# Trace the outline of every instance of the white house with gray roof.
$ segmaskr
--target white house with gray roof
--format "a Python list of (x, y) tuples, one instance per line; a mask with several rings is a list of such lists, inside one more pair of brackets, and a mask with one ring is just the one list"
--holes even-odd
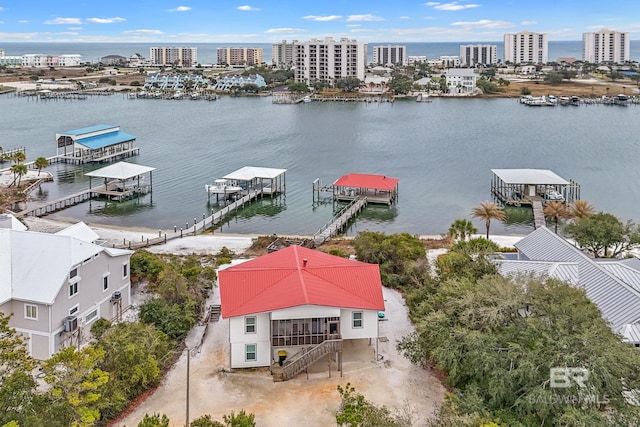
[(604, 319), (608, 321), (613, 331), (621, 335), (625, 341), (640, 347), (640, 260), (608, 260), (594, 259), (566, 240), (545, 227), (541, 227), (519, 241), (514, 245), (518, 251), (518, 260), (498, 260), (499, 272), (504, 275), (526, 273), (557, 278), (583, 289), (588, 297), (599, 309)]
[(9, 325), (28, 339), (28, 350), (35, 359), (45, 360), (63, 347), (80, 345), (88, 339), (90, 326), (98, 318), (114, 319), (121, 317), (122, 313), (130, 304), (130, 273), (129, 264), (132, 251), (102, 247), (93, 243), (96, 239), (95, 233), (83, 224), (73, 226), (56, 234), (26, 231), (20, 227), (0, 228), (0, 312), (6, 315), (12, 314)]

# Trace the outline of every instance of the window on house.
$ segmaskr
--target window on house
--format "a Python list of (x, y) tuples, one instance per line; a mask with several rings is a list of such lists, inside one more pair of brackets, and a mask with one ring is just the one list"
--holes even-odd
[(85, 323), (89, 323), (94, 320), (98, 317), (98, 310), (96, 307), (96, 309), (88, 313), (85, 317)]
[(256, 319), (255, 315), (250, 317), (245, 317), (245, 333), (249, 334), (250, 333), (256, 333)]
[(103, 291), (104, 291), (108, 290), (109, 286), (109, 279), (108, 275), (105, 275), (102, 280)]
[(38, 309), (37, 305), (25, 304), (25, 317), (26, 319), (37, 320), (38, 318)]
[(245, 359), (247, 362), (256, 361), (257, 359), (256, 348), (256, 344), (246, 344), (245, 347)]
[(363, 326), (363, 312), (359, 311), (360, 312), (353, 312), (353, 328), (362, 328)]
[(127, 278), (128, 276), (128, 265), (129, 267), (128, 263), (124, 264), (123, 265), (123, 278)]
[(78, 292), (78, 282), (74, 282), (69, 284), (69, 297), (71, 297), (75, 296)]
[(79, 305), (76, 305), (69, 310), (69, 316), (76, 315), (79, 310)]
[(71, 270), (69, 274), (69, 279), (72, 279), (78, 275), (78, 270), (79, 269), (75, 268)]

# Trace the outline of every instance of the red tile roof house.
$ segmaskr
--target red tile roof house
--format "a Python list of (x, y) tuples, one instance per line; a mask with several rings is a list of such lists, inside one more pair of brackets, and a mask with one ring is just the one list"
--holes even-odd
[[(378, 265), (350, 260), (295, 245), (219, 271), (219, 278), (222, 318), (229, 319), (231, 368), (264, 367), (272, 366), (282, 362), (286, 371), (283, 379), (288, 379), (326, 354), (337, 352), (341, 359), (342, 340), (378, 339), (378, 312), (384, 310), (381, 279)], [(281, 361), (282, 352), (286, 352), (287, 358)]]

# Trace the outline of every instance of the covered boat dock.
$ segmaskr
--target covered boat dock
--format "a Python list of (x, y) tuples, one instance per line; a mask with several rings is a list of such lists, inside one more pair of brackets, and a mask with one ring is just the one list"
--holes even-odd
[[(152, 173), (156, 168), (129, 163), (122, 161), (85, 174), (85, 176), (90, 177), (89, 188), (89, 192), (105, 196), (111, 200), (121, 201), (135, 196), (152, 192)], [(104, 180), (103, 185), (96, 189), (92, 189), (92, 178), (101, 178)], [(145, 183), (142, 175), (149, 173), (149, 184)]]
[(580, 199), (580, 185), (572, 180), (567, 181), (550, 170), (544, 169), (492, 169), (493, 176), (491, 184), (491, 191), (494, 198), (501, 203), (514, 206), (531, 205), (536, 201), (560, 201), (571, 203)]
[(342, 201), (351, 201), (360, 198), (365, 197), (369, 203), (378, 203), (391, 205), (397, 200), (399, 179), (386, 176), (387, 175), (363, 174), (352, 173), (341, 177), (333, 183), (333, 196), (335, 200)]
[(261, 195), (273, 195), (285, 192), (286, 184), (286, 169), (269, 168), (263, 167), (246, 166), (224, 176), (223, 179), (230, 181), (235, 185), (236, 184), (241, 187), (246, 191), (250, 189), (259, 190)]
[(108, 125), (103, 124), (69, 131), (57, 134), (56, 137), (57, 148), (56, 157), (63, 162), (80, 164), (96, 162), (106, 162), (137, 155), (140, 150), (134, 144), (136, 137), (128, 133), (121, 131), (118, 126)]

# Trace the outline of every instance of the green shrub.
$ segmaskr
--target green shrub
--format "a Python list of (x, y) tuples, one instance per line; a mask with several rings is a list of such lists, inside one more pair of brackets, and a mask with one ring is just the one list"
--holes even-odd
[(103, 335), (112, 325), (109, 320), (103, 318), (99, 318), (92, 324), (90, 330), (92, 334), (95, 338), (99, 340)]

